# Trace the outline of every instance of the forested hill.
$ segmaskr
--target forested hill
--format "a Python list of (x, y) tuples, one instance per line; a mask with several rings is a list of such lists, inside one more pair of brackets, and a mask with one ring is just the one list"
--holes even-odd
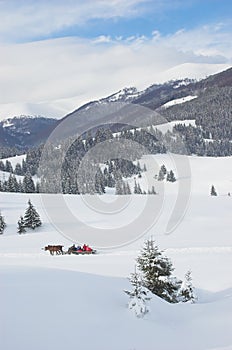
[[(110, 119), (112, 120), (112, 104), (116, 103), (129, 103), (133, 105), (140, 105), (157, 112), (167, 121), (175, 121), (188, 120), (194, 121), (191, 126), (187, 125), (177, 125), (174, 129), (183, 140), (186, 145), (188, 154), (194, 153), (200, 155), (216, 156), (231, 155), (232, 151), (231, 145), (232, 137), (232, 68), (209, 77), (200, 81), (194, 81), (189, 79), (170, 81), (163, 84), (155, 84), (140, 92), (135, 88), (125, 88), (109, 96), (82, 106), (60, 120), (39, 117), (35, 118), (31, 118), (25, 117), (8, 119), (4, 121), (0, 122), (0, 137), (1, 157), (25, 151), (33, 147), (44, 143), (51, 132), (61, 123), (71, 117), (73, 122), (64, 132), (64, 137), (69, 137), (78, 126), (82, 123), (98, 125), (99, 109), (104, 105), (104, 113), (107, 113), (107, 108), (109, 108)], [(127, 110), (123, 108), (120, 118), (120, 128), (124, 123), (134, 125), (143, 118), (139, 115), (127, 114)], [(143, 122), (148, 126), (152, 124), (155, 125), (161, 121), (156, 119)], [(174, 147), (175, 152), (179, 147)], [(112, 125), (108, 126), (112, 129)], [(107, 123), (107, 116), (105, 120)]]

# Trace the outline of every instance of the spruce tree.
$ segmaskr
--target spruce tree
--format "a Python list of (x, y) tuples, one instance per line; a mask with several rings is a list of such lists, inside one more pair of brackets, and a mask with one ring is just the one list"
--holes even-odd
[(116, 182), (115, 186), (116, 190), (115, 194), (117, 195), (121, 195), (125, 194), (124, 191), (124, 182), (121, 180), (116, 180)]
[(36, 210), (32, 204), (30, 200), (28, 202), (28, 208), (26, 209), (24, 217), (25, 227), (34, 229), (42, 225), (42, 223), (40, 219), (40, 217)]
[(155, 187), (153, 185), (150, 193), (153, 194), (157, 194), (155, 190)]
[(143, 286), (150, 290), (153, 293), (169, 302), (174, 303), (178, 302), (177, 296), (181, 281), (179, 281), (171, 276), (173, 269), (174, 271), (172, 264), (167, 257), (165, 257), (155, 244), (154, 239), (150, 239), (145, 241), (144, 246), (140, 254), (137, 259), (137, 264), (142, 276)]
[(35, 191), (35, 185), (31, 175), (28, 171), (23, 178), (23, 182), (24, 192), (27, 193), (34, 193)]
[(171, 169), (170, 172), (167, 173), (167, 181), (171, 182), (175, 182), (176, 180), (174, 173)]
[(183, 281), (181, 286), (179, 296), (180, 294), (180, 301), (187, 302), (195, 303), (197, 299), (197, 297), (195, 293), (195, 290), (193, 286), (192, 281), (191, 271), (189, 269), (185, 275), (185, 280)]
[(144, 288), (142, 284), (142, 280), (140, 275), (136, 272), (136, 268), (135, 267), (135, 272), (131, 274), (129, 280), (131, 284), (133, 289), (130, 291), (126, 290), (124, 291), (129, 297), (130, 298), (128, 306), (135, 314), (136, 316), (141, 318), (142, 317), (147, 313), (149, 312), (147, 305), (147, 301), (148, 301), (152, 298), (150, 297), (149, 296), (149, 291)]
[(163, 181), (165, 177), (165, 175), (162, 170), (162, 169), (159, 170), (158, 179), (157, 177), (158, 181)]
[(6, 229), (6, 224), (4, 218), (1, 214), (1, 211), (0, 214), (0, 234), (3, 234), (5, 227)]
[(26, 232), (25, 224), (24, 220), (22, 216), (20, 216), (20, 218), (18, 222), (18, 227), (17, 231), (20, 235), (21, 234)]
[(217, 193), (215, 189), (214, 185), (212, 185), (210, 194), (212, 195), (210, 196), (217, 196)]
[(164, 164), (161, 166), (161, 170), (164, 175), (168, 174), (167, 173), (167, 170)]

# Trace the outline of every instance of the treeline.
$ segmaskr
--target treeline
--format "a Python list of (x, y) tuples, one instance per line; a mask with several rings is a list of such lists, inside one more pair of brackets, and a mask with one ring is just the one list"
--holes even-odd
[(31, 173), (26, 173), (26, 174), (23, 178), (23, 180), (19, 179), (18, 181), (17, 177), (13, 174), (11, 172), (7, 180), (0, 180), (0, 192), (12, 192), (31, 193), (38, 193), (40, 192), (40, 188), (39, 181), (35, 182), (30, 174)]
[[(41, 166), (37, 172), (41, 182), (41, 192), (52, 193), (57, 193), (61, 192), (66, 193), (82, 194), (89, 193), (104, 193), (106, 187), (114, 187), (118, 184), (125, 178), (140, 174), (143, 170), (139, 164), (135, 165), (136, 160), (140, 158), (146, 153), (155, 153), (166, 152), (165, 147), (161, 144), (156, 136), (143, 130), (125, 130), (114, 135), (110, 129), (99, 129), (94, 133), (88, 132), (83, 140), (81, 136), (74, 140), (68, 139), (57, 145), (47, 144), (43, 151)], [(38, 164), (39, 155), (36, 155)]]
[(232, 155), (232, 148), (231, 144), (232, 138), (232, 107), (231, 103), (232, 95), (232, 87), (218, 87), (214, 86), (198, 93), (198, 98), (188, 102), (160, 110), (160, 113), (168, 120), (181, 120), (190, 119), (195, 120), (196, 126), (184, 126), (179, 124), (174, 130), (182, 139), (186, 146), (186, 154), (195, 154), (201, 156), (227, 156)]

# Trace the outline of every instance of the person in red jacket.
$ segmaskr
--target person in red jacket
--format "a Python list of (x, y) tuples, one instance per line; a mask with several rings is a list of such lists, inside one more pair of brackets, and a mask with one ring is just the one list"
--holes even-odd
[(82, 249), (84, 250), (82, 251), (89, 251), (87, 252), (92, 251), (92, 250), (93, 249), (88, 246), (88, 245), (84, 244)]

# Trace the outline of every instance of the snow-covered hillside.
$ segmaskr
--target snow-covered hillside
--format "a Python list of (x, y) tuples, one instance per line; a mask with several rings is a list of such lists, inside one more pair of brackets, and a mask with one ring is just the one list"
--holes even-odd
[[(230, 327), (232, 320), (232, 279), (231, 274), (232, 254), (231, 216), (232, 198), (226, 194), (232, 190), (232, 158), (208, 158), (188, 157), (191, 173), (191, 194), (185, 215), (175, 230), (170, 234), (165, 234), (166, 227), (176, 200), (179, 187), (185, 179), (178, 178), (177, 182), (159, 184), (154, 177), (160, 165), (164, 164), (176, 172), (178, 167), (174, 156), (170, 155), (144, 156), (140, 164), (145, 163), (148, 170), (138, 181), (144, 186), (151, 181), (156, 187), (160, 186), (158, 196), (153, 196), (154, 203), (160, 203), (162, 185), (164, 195), (159, 215), (148, 231), (135, 242), (116, 249), (98, 249), (98, 254), (89, 256), (77, 256), (73, 255), (51, 256), (41, 248), (48, 244), (63, 244), (65, 249), (73, 243), (65, 236), (71, 225), (76, 223), (75, 228), (80, 244), (96, 242), (96, 235), (99, 228), (107, 234), (111, 233), (111, 228), (127, 227), (128, 233), (132, 227), (132, 222), (139, 218), (146, 218), (145, 209), (152, 214), (157, 207), (146, 207), (147, 199), (152, 196), (132, 195), (127, 197), (128, 201), (120, 210), (110, 212), (110, 208), (120, 199), (116, 196), (106, 195), (95, 197), (99, 202), (99, 208), (105, 205), (105, 212), (90, 207), (88, 200), (91, 196), (60, 195), (29, 195), (40, 215), (44, 225), (36, 231), (30, 231), (19, 236), (16, 232), (16, 223), (27, 207), (28, 194), (17, 194), (1, 193), (0, 208), (8, 226), (0, 239), (1, 320), (1, 345), (4, 350), (22, 349), (29, 350), (57, 349), (106, 350), (228, 350), (232, 350), (232, 338)], [(172, 261), (175, 268), (175, 275), (183, 279), (185, 273), (188, 269), (192, 269), (193, 283), (197, 289), (198, 299), (197, 304), (169, 304), (154, 295), (150, 303), (150, 312), (142, 319), (137, 319), (127, 308), (128, 299), (123, 290), (130, 288), (126, 277), (133, 271), (136, 258), (145, 238), (152, 235), (158, 245)], [(66, 219), (65, 212), (60, 218), (64, 228), (63, 234), (57, 231), (60, 223), (48, 221), (52, 207), (56, 212), (62, 199), (74, 218), (72, 223)], [(219, 195), (215, 198), (209, 195), (210, 187), (214, 183)], [(86, 242), (82, 232), (87, 225), (91, 234)], [(144, 219), (143, 228), (147, 225)]]
[(189, 95), (190, 96), (187, 96), (180, 98), (169, 101), (162, 106), (162, 108), (167, 108), (177, 104), (181, 104), (192, 100), (196, 98), (197, 98), (197, 96), (193, 96)]

